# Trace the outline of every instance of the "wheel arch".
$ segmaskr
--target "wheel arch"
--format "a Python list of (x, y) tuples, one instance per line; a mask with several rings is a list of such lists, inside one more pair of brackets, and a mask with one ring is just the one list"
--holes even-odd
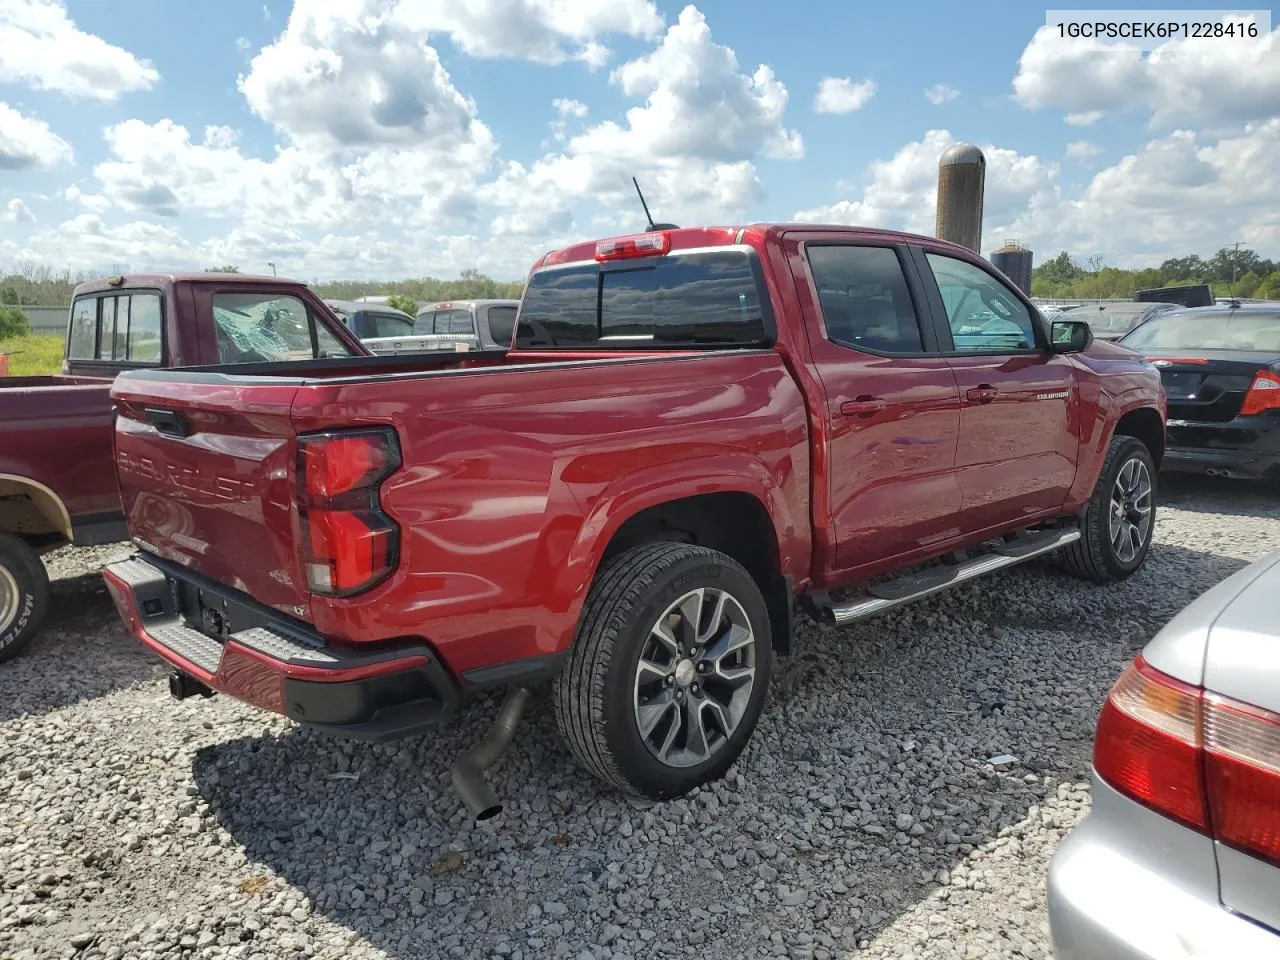
[(0, 473), (0, 532), (13, 534), (40, 546), (47, 546), (54, 537), (69, 544), (74, 539), (70, 515), (61, 498), (46, 485), (29, 477)]
[(712, 473), (675, 479), (664, 473), (627, 479), (626, 488), (604, 497), (583, 524), (562, 581), (562, 595), (571, 596), (568, 634), (560, 647), (565, 650), (572, 641), (586, 593), (604, 563), (621, 551), (646, 542), (665, 540), (693, 543), (721, 551), (741, 563), (760, 587), (769, 608), (774, 649), (786, 654), (790, 650), (792, 597), (798, 577), (797, 530), (785, 506), (780, 503), (761, 464), (749, 460)]
[(1112, 432), (1112, 436), (1131, 436), (1141, 441), (1148, 449), (1157, 471), (1159, 471), (1165, 449), (1165, 424), (1158, 411), (1148, 406), (1140, 406), (1129, 410), (1120, 416)]

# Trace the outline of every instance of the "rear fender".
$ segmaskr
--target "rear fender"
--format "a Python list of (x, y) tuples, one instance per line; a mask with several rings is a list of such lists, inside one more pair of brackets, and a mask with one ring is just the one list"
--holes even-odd
[(797, 517), (773, 483), (765, 465), (750, 456), (738, 454), (712, 455), (692, 461), (665, 464), (626, 475), (609, 484), (589, 510), (554, 589), (555, 608), (565, 610), (564, 627), (554, 647), (563, 651), (571, 645), (585, 599), (611, 540), (628, 520), (647, 509), (692, 497), (720, 493), (741, 493), (753, 497), (764, 507), (772, 522), (779, 553), (779, 573), (797, 580), (807, 580), (808, 571), (799, 568), (808, 558), (807, 531), (806, 516)]
[(32, 479), (11, 474), (0, 473), (0, 532), (11, 533), (21, 536), (46, 536), (50, 534), (60, 535), (69, 543), (72, 539), (72, 526), (68, 510), (60, 498), (47, 486)]

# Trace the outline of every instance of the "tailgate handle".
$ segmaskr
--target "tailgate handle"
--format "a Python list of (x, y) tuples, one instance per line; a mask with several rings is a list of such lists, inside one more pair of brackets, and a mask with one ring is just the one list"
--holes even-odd
[(145, 408), (145, 413), (148, 421), (161, 433), (171, 436), (184, 438), (190, 435), (190, 430), (185, 417), (180, 412), (162, 408)]

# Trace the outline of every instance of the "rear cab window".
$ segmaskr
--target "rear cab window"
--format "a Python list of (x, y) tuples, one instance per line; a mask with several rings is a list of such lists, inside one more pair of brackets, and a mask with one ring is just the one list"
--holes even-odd
[(455, 334), (474, 335), (474, 324), (470, 309), (451, 308), (424, 312), (419, 315), (413, 329), (414, 334)]
[(219, 360), (223, 364), (315, 359), (352, 356), (351, 350), (296, 296), (259, 291), (255, 292), (220, 292), (212, 294), (212, 309)]
[(517, 306), (499, 305), (488, 307), (486, 316), (489, 332), (494, 342), (504, 347), (509, 347), (512, 342), (516, 322)]
[(516, 348), (623, 349), (642, 347), (724, 347), (763, 346), (772, 342), (773, 326), (759, 268), (749, 247), (729, 247), (719, 250), (674, 253), (658, 258), (546, 268), (531, 277), (517, 316)]
[(97, 362), (134, 366), (153, 366), (163, 363), (163, 312), (160, 293), (155, 291), (123, 291), (118, 293), (98, 294), (79, 298), (73, 303), (68, 337), (67, 358), (72, 361)]

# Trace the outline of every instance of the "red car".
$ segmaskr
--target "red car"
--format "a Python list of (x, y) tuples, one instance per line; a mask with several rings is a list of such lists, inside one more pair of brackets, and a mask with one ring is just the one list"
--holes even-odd
[[(570, 749), (591, 772), (622, 789), (667, 798), (722, 774), (744, 747), (763, 705), (774, 653), (790, 649), (793, 600), (840, 624), (1059, 548), (1069, 568), (1096, 582), (1129, 577), (1147, 556), (1154, 517), (1153, 481), (1164, 447), (1164, 404), (1157, 372), (1129, 350), (1093, 341), (1085, 324), (1048, 324), (1007, 279), (969, 251), (929, 238), (845, 227), (761, 225), (748, 227), (673, 229), (576, 245), (544, 256), (530, 274), (509, 354), (357, 359), (129, 372), (115, 383), (117, 464), (130, 529), (142, 552), (106, 572), (119, 609), (139, 639), (174, 666), (174, 693), (220, 691), (339, 735), (383, 739), (424, 732), (484, 687), (513, 689), (492, 741), (455, 772), (469, 806), (482, 814), (497, 808), (477, 774), (510, 736), (532, 682), (555, 677), (555, 711)], [(848, 601), (831, 595), (895, 572)]]

